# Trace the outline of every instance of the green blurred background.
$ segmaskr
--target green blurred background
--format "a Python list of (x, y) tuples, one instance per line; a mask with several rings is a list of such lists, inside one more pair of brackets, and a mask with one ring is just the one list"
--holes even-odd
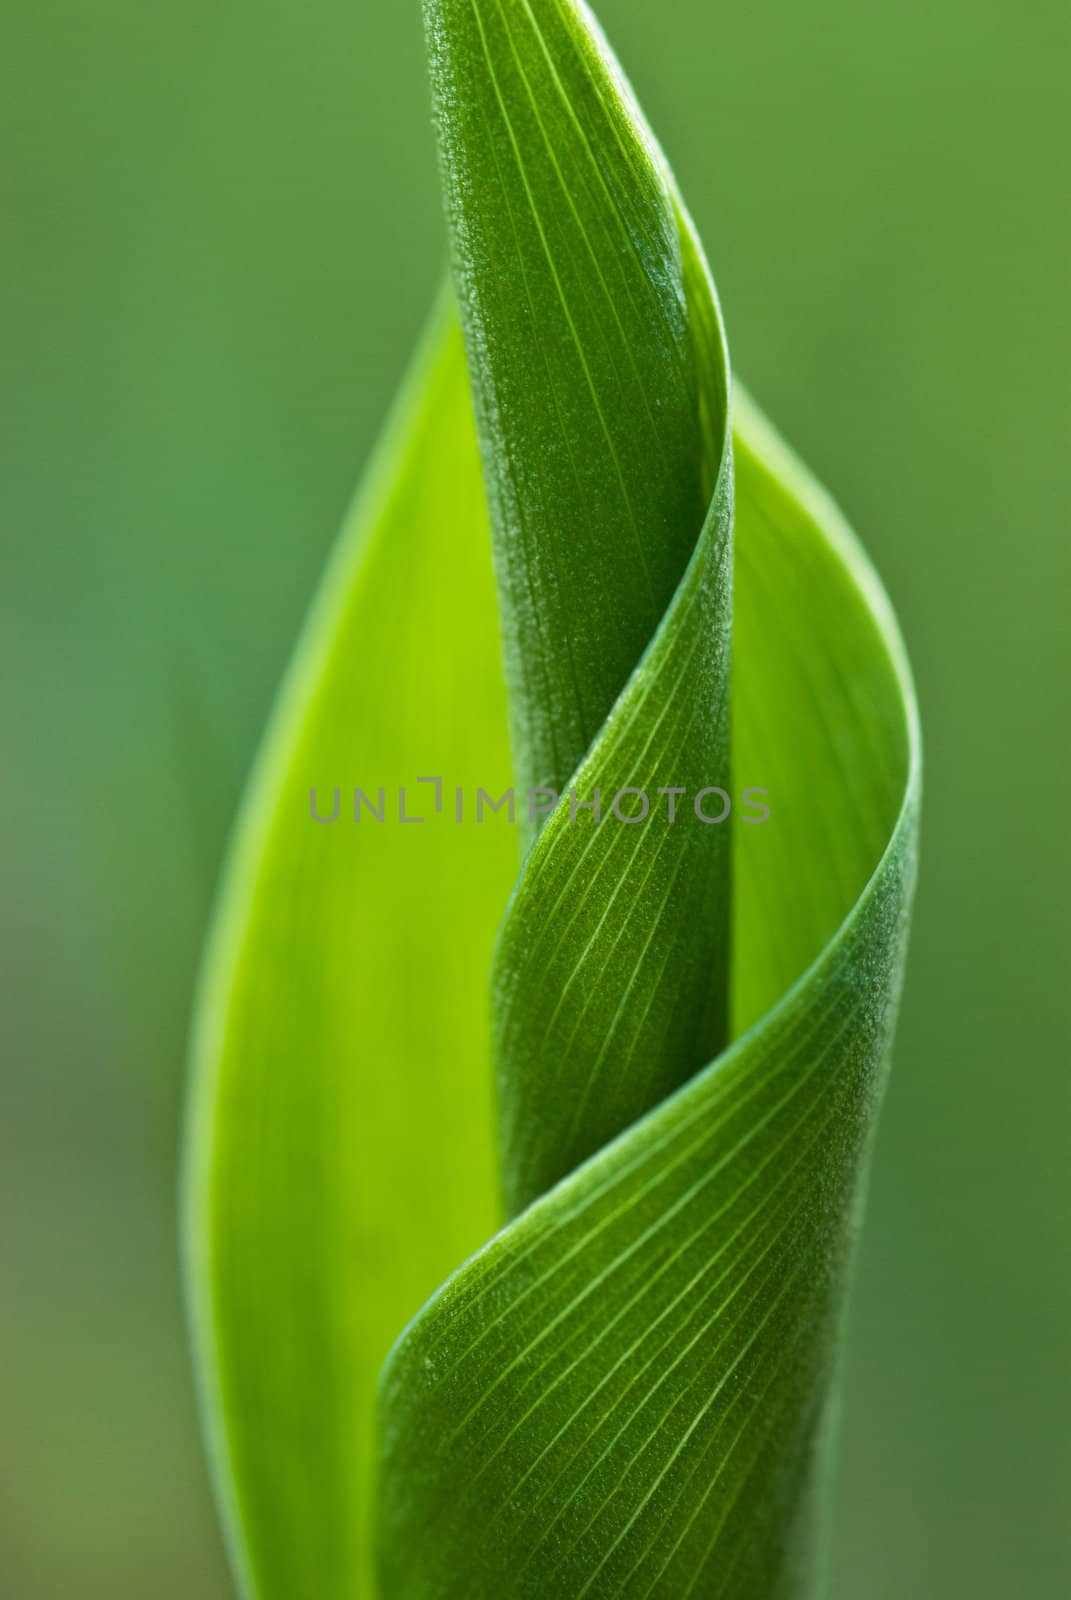
[[(176, 1266), (175, 1172), (191, 982), (228, 822), (297, 625), (439, 275), (442, 239), (416, 1), (5, 0), (0, 82), (2, 673), (4, 776), (0, 798), (5, 1266), (0, 1326), (0, 1593), (15, 1600), (214, 1600), (229, 1593), (197, 1439)], [(1067, 1282), (1069, 784), (1066, 463), (1071, 417), (1071, 224), (1067, 203), (1070, 24), (1065, 0), (725, 5), (706, 0), (603, 0), (601, 15), (678, 170), (716, 269), (738, 370), (860, 527), (900, 611), (921, 687), (929, 759), (923, 871), (910, 976), (851, 1326), (836, 1553), (837, 1600), (1044, 1600), (1071, 1592), (1071, 1291)]]

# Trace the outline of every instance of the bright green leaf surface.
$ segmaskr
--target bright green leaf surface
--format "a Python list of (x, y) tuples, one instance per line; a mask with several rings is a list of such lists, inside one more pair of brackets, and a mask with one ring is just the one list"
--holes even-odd
[[(217, 1478), (227, 1509), (232, 1548), (249, 1594), (285, 1600), (370, 1594), (372, 1405), (377, 1370), (401, 1324), (496, 1224), (486, 987), (492, 940), (515, 866), (515, 842), (504, 817), (475, 828), (450, 827), (418, 777), (441, 775), (449, 785), (507, 787), (506, 723), (486, 526), (460, 334), (434, 335), (341, 541), (277, 710), (238, 830), (200, 1000), (188, 1159), (188, 1249), (193, 1321)], [(386, 821), (353, 820), (355, 785), (375, 802), (385, 784)], [(407, 784), (408, 809), (428, 822), (399, 824), (397, 785)], [(311, 788), (321, 816), (341, 815), (332, 826), (312, 821)]]
[[(809, 1592), (817, 1575), (821, 1472), (845, 1272), (898, 992), (914, 863), (913, 710), (893, 624), (858, 554), (833, 513), (745, 404), (739, 413), (737, 600), (730, 597), (731, 454), (723, 441), (706, 522), (666, 496), (678, 533), (693, 528), (691, 561), (568, 787), (582, 800), (635, 790), (761, 789), (775, 814), (768, 828), (735, 816), (730, 1005), (739, 1040), (719, 1056), (729, 897), (717, 833), (687, 804), (674, 824), (663, 807), (629, 825), (557, 809), (527, 858), (495, 952), (495, 1018), (504, 1183), (516, 1222), (436, 1296), (395, 1350), (385, 1378), (382, 1570), (388, 1595), (790, 1596)], [(642, 150), (651, 142), (586, 12), (561, 0), (430, 0), (427, 10), (458, 277), (476, 393), (493, 396), (515, 359), (511, 329), (489, 330), (484, 298), (493, 291), (566, 356), (612, 337), (610, 263), (686, 309), (700, 394), (725, 394), (724, 348), (699, 336), (718, 319), (703, 272), (685, 285), (683, 262), (699, 256), (656, 153), (623, 202), (608, 183), (591, 195), (578, 174), (618, 166), (623, 121)], [(507, 638), (526, 667), (541, 659), (514, 621), (512, 575), (552, 558), (570, 593), (585, 593), (553, 506), (526, 501), (527, 521), (492, 493)], [(576, 431), (534, 373), (527, 392), (541, 408), (542, 433), (508, 403), (479, 408), (487, 478), (555, 480), (555, 445)], [(585, 549), (610, 534), (617, 570), (603, 589), (612, 616), (640, 589), (640, 569), (599, 495), (572, 505), (573, 536)], [(619, 384), (614, 422), (629, 439), (620, 451), (589, 427), (586, 455), (655, 471), (642, 411)], [(541, 284), (522, 244), (515, 273), (501, 264), (521, 212), (534, 224), (548, 269)], [(538, 671), (513, 672), (513, 705), (553, 718), (556, 702)], [(633, 360), (662, 379), (672, 369), (655, 319), (628, 346)], [(668, 215), (680, 219), (678, 273), (633, 242), (658, 236)], [(602, 608), (576, 620), (562, 659), (597, 634)], [(555, 329), (554, 302), (588, 304), (595, 309)], [(732, 782), (726, 701), (733, 625)], [(549, 74), (542, 94), (530, 90), (542, 58)], [(692, 432), (677, 433), (702, 469)], [(561, 238), (542, 219), (563, 216)]]
[[(257, 1600), (371, 1596), (374, 1537), (382, 1600), (513, 1595), (802, 1600), (816, 1585), (838, 1328), (899, 992), (915, 863), (920, 758), (913, 694), (896, 627), (876, 578), (832, 505), (739, 392), (730, 409), (727, 353), (708, 272), (663, 160), (588, 13), (568, 0), (428, 0), (429, 34), (459, 294), (479, 429), (474, 428), (457, 329), (446, 320), (413, 381), (371, 491), (347, 529), (276, 717), (240, 829), (201, 1001), (190, 1163), (190, 1282), (207, 1414), (237, 1567)], [(636, 824), (559, 807), (534, 838), (504, 916), (517, 843), (503, 820), (315, 824), (308, 793), (351, 816), (353, 787), (415, 790), (422, 775), (498, 794), (507, 787), (506, 709), (490, 571), (492, 533), (522, 834), (524, 789), (542, 782), (608, 807), (619, 788), (687, 790), (671, 827), (664, 797)], [(690, 802), (707, 785), (732, 794), (731, 822), (706, 826)], [(492, 1158), (487, 975), (491, 973), (501, 1172)], [(372, 1389), (391, 1337), (416, 1313), (384, 1368), (376, 1449)], [(514, 1220), (459, 1269), (494, 1229), (497, 1184)], [(751, 825), (746, 789), (763, 790), (770, 821)]]

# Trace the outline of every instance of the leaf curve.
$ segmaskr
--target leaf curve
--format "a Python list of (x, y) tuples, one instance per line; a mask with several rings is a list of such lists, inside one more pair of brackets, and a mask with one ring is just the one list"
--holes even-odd
[[(660, 153), (587, 9), (571, 0), (429, 0), (427, 8), (461, 305), (493, 533), (516, 781), (612, 797), (622, 788), (767, 790), (769, 826), (602, 822), (564, 806), (527, 826), (529, 848), (493, 954), (501, 1175), (513, 1220), (417, 1309), (496, 1224), (483, 985), (512, 872), (507, 833), (351, 826), (346, 844), (307, 816), (310, 785), (406, 780), (441, 771), (467, 786), (509, 783), (483, 490), (457, 329), (448, 311), (438, 317), (369, 494), (351, 519), (300, 650), (245, 807), (199, 1003), (187, 1168), (187, 1274), (207, 1425), (240, 1585), (259, 1600), (373, 1595), (387, 1599), (486, 1595), (802, 1597), (814, 1584), (837, 1328), (900, 984), (914, 875), (920, 763), (914, 695), (896, 625), (876, 578), (836, 511), (739, 389), (732, 400), (721, 319), (702, 253)], [(416, 1311), (382, 1373), (378, 1499), (372, 1385), (392, 1335)], [(427, 906), (450, 907), (448, 950)]]
[[(526, 1211), (446, 1284), (405, 1333), (388, 1362), (382, 1396), (385, 1447), (381, 1538), (385, 1593), (402, 1597), (463, 1594), (777, 1597), (809, 1593), (818, 1554), (816, 1506), (841, 1300), (902, 975), (915, 858), (920, 765), (913, 695), (896, 629), (871, 572), (847, 530), (749, 406), (737, 399), (737, 662), (734, 703), (767, 707), (747, 754), (757, 762), (794, 748), (783, 781), (811, 800), (795, 818), (801, 835), (869, 798), (870, 812), (840, 840), (835, 882), (862, 881), (831, 938), (823, 930), (830, 906), (762, 849), (769, 834), (739, 832), (736, 936), (755, 964), (733, 991), (741, 1020), (802, 950), (814, 951), (809, 965), (716, 1061)], [(831, 672), (866, 653), (855, 718), (839, 722), (834, 744), (815, 702), (808, 742), (799, 744), (801, 663), (813, 657)], [(812, 571), (795, 633), (770, 630), (769, 575), (779, 567)], [(742, 648), (752, 621), (767, 645), (757, 659)], [(891, 733), (887, 767), (874, 767), (874, 739)], [(870, 838), (884, 826), (886, 844), (867, 860)]]
[[(898, 994), (912, 884), (918, 763), (913, 694), (893, 620), (850, 534), (744, 398), (732, 408), (737, 436), (735, 602), (731, 590), (732, 450), (720, 442), (710, 504), (674, 593), (568, 784), (571, 795), (718, 793), (728, 784), (730, 629), (733, 633), (733, 772), (748, 776), (747, 795), (777, 795), (779, 831), (734, 826), (731, 972), (727, 852), (703, 816), (637, 816), (634, 830), (558, 806), (527, 855), (495, 952), (495, 1016), (503, 1175), (513, 1223), (436, 1295), (396, 1346), (384, 1376), (381, 1570), (388, 1595), (795, 1595), (809, 1591), (817, 1569), (818, 1490), (844, 1281)], [(727, 418), (728, 368), (716, 302), (695, 236), (646, 127), (586, 9), (560, 0), (426, 0), (444, 158), (458, 282), (481, 424), (507, 637), (522, 660), (528, 643), (511, 610), (511, 564), (558, 535), (535, 504), (524, 528), (494, 490), (496, 471), (530, 472), (561, 414), (535, 376), (528, 391), (543, 408), (542, 436), (495, 401), (499, 365), (511, 361), (509, 329), (488, 330), (483, 304), (488, 279), (507, 298), (489, 239), (508, 238), (524, 202), (539, 219), (541, 183), (569, 190), (543, 126), (526, 128), (527, 61), (553, 61), (553, 93), (584, 111), (591, 91), (608, 124), (628, 119), (651, 170), (631, 199), (648, 237), (672, 214), (680, 233), (679, 271), (654, 270), (666, 302), (685, 307), (706, 420)], [(517, 289), (539, 326), (554, 293), (595, 275), (541, 226), (538, 241), (553, 265), (541, 299), (523, 263)], [(643, 461), (644, 420), (622, 390), (614, 415)], [(511, 696), (542, 711), (540, 673), (514, 673)], [(657, 327), (639, 349), (656, 370), (664, 354)], [(596, 543), (606, 503), (582, 500)], [(608, 243), (608, 259), (634, 267), (635, 254)], [(510, 58), (519, 78), (512, 95), (503, 86)], [(730, 1013), (737, 1038), (721, 1051)]]
[[(407, 782), (410, 813), (432, 812), (415, 780), (435, 773), (506, 788), (509, 764), (488, 538), (462, 343), (452, 311), (443, 303), (335, 552), (277, 706), (235, 832), (197, 1004), (185, 1162), (184, 1238), (191, 1326), (210, 1452), (237, 1578), (244, 1594), (278, 1600), (370, 1594), (374, 1401), (377, 1371), (401, 1323), (497, 1223), (484, 971), (516, 857), (508, 828), (443, 830), (397, 824), (397, 793), (387, 789), (388, 819), (354, 821), (354, 788)], [(323, 819), (340, 810), (335, 825), (312, 821), (310, 789)], [(459, 639), (454, 616), (463, 603), (471, 626)]]
[[(479, 423), (501, 601), (515, 768), (522, 791), (544, 784), (561, 789), (595, 738), (675, 592), (710, 502), (709, 443), (720, 466), (725, 423), (724, 352), (716, 351), (713, 374), (704, 368), (691, 327), (685, 281), (686, 268), (672, 182), (608, 48), (579, 11), (538, 0), (429, 0), (425, 18), (452, 249)], [(720, 412), (718, 427), (705, 429), (700, 415), (700, 390)]]
[[(608, 47), (586, 13), (553, 0), (429, 0), (425, 7), (453, 253), (491, 507), (518, 786), (568, 788), (571, 803), (553, 814), (534, 845), (502, 928), (494, 969), (501, 1152), (508, 1207), (516, 1212), (690, 1076), (727, 1038), (729, 907), (729, 830), (691, 821), (676, 828), (633, 816), (642, 799), (673, 804), (667, 790), (728, 783), (732, 572), (732, 458), (728, 424), (728, 356), (713, 286), (664, 162)], [(602, 826), (600, 810), (618, 803), (617, 821)], [(632, 898), (626, 919), (619, 917), (622, 891)]]

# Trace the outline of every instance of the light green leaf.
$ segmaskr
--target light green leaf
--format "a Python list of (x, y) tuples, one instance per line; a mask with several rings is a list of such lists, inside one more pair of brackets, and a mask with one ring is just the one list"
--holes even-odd
[[(701, 250), (659, 151), (588, 12), (573, 0), (428, 0), (429, 40), (475, 425), (453, 316), (439, 316), (367, 493), (345, 532), (274, 719), (240, 824), (199, 1004), (189, 1145), (187, 1234), (193, 1323), (208, 1427), (237, 1573), (255, 1600), (462, 1600), (507, 1596), (801, 1600), (816, 1586), (839, 1322), (898, 1000), (915, 866), (920, 756), (913, 690), (896, 626), (877, 579), (834, 508), (730, 379), (721, 319)], [(351, 818), (354, 786), (415, 802), (420, 777), (497, 795), (508, 787), (504, 674), (525, 860), (503, 819), (314, 823), (308, 795)], [(524, 814), (526, 790), (543, 784), (566, 797), (549, 818)], [(725, 789), (732, 814), (719, 825), (696, 814), (699, 790)], [(625, 787), (648, 796), (648, 816), (622, 822), (611, 803)], [(490, 1125), (491, 1047), (498, 1086), (498, 1174)], [(372, 1389), (391, 1340), (412, 1317), (383, 1369), (376, 1441)], [(489, 568), (493, 543), (505, 672)], [(495, 1234), (499, 1183), (512, 1221)]]
[[(187, 1157), (187, 1254), (193, 1329), (210, 1443), (234, 1559), (246, 1593), (268, 1600), (319, 1600), (371, 1594), (372, 1412), (377, 1371), (397, 1331), (455, 1264), (487, 1237), (499, 1218), (493, 1157), (486, 977), (493, 937), (515, 866), (515, 842), (504, 816), (477, 827), (449, 827), (455, 795), (447, 788), (441, 817), (421, 776), (500, 794), (510, 783), (489, 545), (460, 333), (443, 309), (341, 539), (280, 699), (237, 830), (199, 999)], [(385, 822), (353, 819), (355, 786), (377, 805), (384, 785)], [(429, 816), (424, 824), (399, 824), (397, 786), (406, 784), (408, 812)]]
[[(389, 1361), (383, 1392), (382, 1571), (388, 1596), (774, 1596), (810, 1593), (818, 1570), (819, 1484), (845, 1276), (899, 987), (913, 870), (917, 770), (912, 693), (889, 610), (840, 520), (744, 401), (738, 404), (736, 602), (728, 584), (731, 454), (722, 437), (707, 521), (659, 491), (692, 553), (569, 785), (579, 797), (685, 789), (684, 818), (653, 812), (633, 825), (556, 810), (528, 855), (495, 952), (495, 1010), (503, 1172), (514, 1221), (415, 1320)], [(728, 387), (716, 307), (693, 235), (637, 111), (586, 12), (561, 0), (430, 0), (427, 7), (456, 260), (495, 528), (506, 635), (522, 665), (511, 679), (515, 731), (554, 720), (561, 694), (539, 662), (575, 658), (575, 641), (529, 644), (517, 592), (547, 558), (570, 594), (586, 595), (576, 635), (598, 638), (599, 619), (642, 585), (607, 496), (577, 497), (569, 537), (584, 550), (608, 537), (618, 571), (594, 582), (560, 539), (560, 507), (524, 497), (522, 518), (500, 482), (555, 481), (561, 442), (585, 437), (558, 401), (571, 377), (527, 369), (541, 430), (514, 399), (508, 375), (531, 328), (567, 354), (626, 344), (651, 393), (673, 370), (657, 319), (615, 340), (613, 270), (684, 314), (708, 427)], [(583, 455), (656, 470), (644, 408), (608, 371)], [(742, 809), (723, 831), (705, 824), (691, 802), (707, 786), (770, 802), (769, 827)], [(626, 167), (643, 150), (649, 181), (585, 181)], [(635, 246), (663, 237), (668, 218), (679, 225), (679, 253)], [(719, 843), (734, 838), (730, 967), (728, 874)], [(730, 624), (733, 637), (732, 776), (727, 715)], [(537, 243), (507, 247), (529, 213)], [(513, 305), (520, 334), (486, 306)], [(717, 1054), (728, 1013), (736, 1041)], [(693, 431), (675, 435), (701, 464)]]

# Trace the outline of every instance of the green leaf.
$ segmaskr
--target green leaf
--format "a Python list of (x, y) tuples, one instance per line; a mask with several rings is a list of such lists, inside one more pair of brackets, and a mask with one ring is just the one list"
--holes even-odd
[[(425, 14), (448, 214), (491, 510), (504, 628), (514, 759), (520, 787), (563, 787), (577, 768), (662, 619), (694, 550), (725, 454), (725, 357), (716, 336), (711, 352), (698, 350), (689, 313), (684, 253), (672, 184), (628, 91), (591, 29), (571, 5), (428, 0)], [(729, 489), (726, 474), (718, 488), (721, 518)]]
[[(187, 1140), (187, 1258), (193, 1328), (213, 1463), (243, 1592), (272, 1600), (371, 1594), (372, 1412), (377, 1371), (397, 1331), (455, 1264), (489, 1235), (499, 1218), (493, 1162), (486, 976), (494, 930), (514, 872), (515, 842), (503, 817), (473, 829), (443, 827), (427, 775), (499, 793), (509, 785), (506, 727), (486, 521), (460, 335), (447, 310), (440, 311), (364, 492), (348, 520), (281, 696), (238, 826), (199, 998), (194, 1054), (194, 1093)], [(384, 785), (385, 821), (353, 820), (355, 785), (376, 805)], [(397, 786), (402, 784), (410, 814), (427, 814), (424, 825), (399, 825)]]
[(448, 1282), (408, 1329), (388, 1362), (382, 1399), (385, 1456), (381, 1510), (383, 1593), (389, 1596), (720, 1596), (756, 1600), (809, 1594), (815, 1573), (827, 1417), (844, 1285), (901, 981), (914, 866), (920, 770), (913, 693), (894, 622), (872, 572), (838, 515), (750, 407), (736, 400), (737, 518), (734, 709), (739, 771), (769, 787), (771, 822), (734, 833), (734, 1043), (687, 1084), (526, 1211)]
[[(586, 11), (558, 0), (428, 0), (427, 12), (457, 271), (496, 539), (519, 775), (532, 768), (530, 728), (554, 723), (565, 695), (546, 662), (564, 672), (642, 588), (639, 565), (594, 465), (635, 464), (638, 516), (667, 549), (691, 552), (653, 630), (638, 626), (629, 671), (567, 785), (579, 797), (686, 790), (684, 818), (652, 812), (629, 825), (558, 807), (527, 857), (495, 951), (495, 1009), (503, 1174), (514, 1222), (429, 1303), (394, 1350), (383, 1384), (382, 1571), (386, 1595), (784, 1596), (808, 1593), (818, 1572), (819, 1489), (845, 1276), (898, 993), (913, 872), (917, 770), (912, 693), (892, 620), (850, 534), (744, 401), (734, 411), (738, 439), (736, 601), (729, 586), (732, 455), (720, 430), (728, 382), (717, 309), (693, 234), (637, 110)], [(703, 472), (694, 424), (701, 414), (718, 445), (708, 516), (657, 484), (662, 520), (637, 497), (658, 476), (647, 416), (602, 350), (626, 350), (660, 416), (678, 370), (696, 375), (691, 426), (675, 421), (673, 437)], [(528, 637), (524, 616), (545, 561), (580, 604), (562, 638)], [(740, 809), (731, 829), (707, 826), (691, 801), (707, 786), (770, 803), (769, 828)], [(625, 332), (613, 309), (646, 293), (686, 317), (684, 350), (652, 316)], [(571, 507), (562, 445), (592, 464)], [(543, 374), (523, 342), (535, 330), (565, 366)], [(507, 492), (537, 478), (559, 498)], [(606, 572), (589, 574), (590, 549), (608, 550)], [(731, 777), (728, 702), (730, 628), (733, 654)], [(583, 409), (566, 414), (560, 398), (571, 386)], [(597, 399), (589, 416), (577, 362)], [(727, 844), (733, 838), (731, 941)], [(718, 1054), (730, 1016), (735, 1042)]]
[[(658, 791), (729, 783), (732, 472), (727, 410), (728, 359), (709, 276), (654, 142), (607, 49), (578, 10), (552, 4), (428, 0), (426, 14), (454, 255), (491, 503), (519, 784), (569, 788), (570, 801), (546, 827), (529, 860), (504, 927), (495, 967), (502, 1157), (508, 1204), (516, 1212), (685, 1080), (725, 1043), (728, 1017), (729, 829), (697, 823), (667, 828), (655, 815), (671, 802)], [(601, 824), (583, 802), (610, 809), (623, 789), (638, 790), (653, 802), (647, 822)], [(644, 805), (635, 794), (617, 804), (626, 817)]]
[[(721, 319), (700, 246), (656, 144), (589, 13), (573, 0), (428, 0), (429, 42), (474, 418), (453, 314), (440, 313), (366, 493), (347, 526), (290, 674), (240, 821), (199, 1002), (187, 1167), (190, 1300), (205, 1414), (237, 1575), (255, 1600), (536, 1596), (801, 1600), (817, 1583), (839, 1324), (898, 999), (914, 878), (920, 763), (914, 694), (896, 625), (877, 580), (836, 510), (731, 381)], [(524, 863), (504, 820), (351, 821), (354, 786), (430, 813), (428, 779), (499, 795), (509, 784), (502, 651)], [(723, 824), (701, 820), (695, 795), (724, 789), (732, 812)], [(525, 791), (544, 785), (565, 797), (549, 817), (524, 814)], [(623, 788), (648, 795), (649, 815), (620, 821), (612, 802)], [(313, 822), (309, 790), (330, 816), (336, 785), (345, 822)], [(492, 1052), (498, 1088), (498, 1172), (491, 1123)]]

